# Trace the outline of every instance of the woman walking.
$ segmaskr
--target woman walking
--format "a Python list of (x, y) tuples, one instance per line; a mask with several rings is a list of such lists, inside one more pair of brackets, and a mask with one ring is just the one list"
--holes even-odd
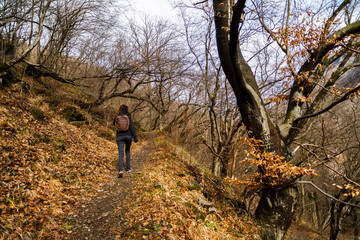
[(137, 136), (132, 118), (127, 106), (122, 104), (119, 109), (119, 113), (115, 118), (113, 122), (116, 128), (116, 139), (118, 147), (118, 159), (119, 165), (118, 176), (119, 178), (123, 176), (123, 172), (124, 150), (125, 146), (126, 164), (126, 171), (131, 173), (132, 169), (130, 166), (130, 149), (133, 137), (135, 143), (138, 142)]

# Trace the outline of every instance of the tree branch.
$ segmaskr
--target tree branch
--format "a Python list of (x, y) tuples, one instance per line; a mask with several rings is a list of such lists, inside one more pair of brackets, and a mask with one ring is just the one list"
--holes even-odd
[(249, 62), (256, 56), (265, 49), (269, 46), (275, 41), (273, 40), (274, 41), (270, 42), (267, 44), (261, 49), (254, 54), (253, 53), (253, 57), (252, 55), (248, 60), (245, 61)]
[[(24, 22), (38, 24), (36, 25), (40, 25), (42, 24), (37, 21), (25, 19), (21, 17), (15, 16), (6, 16), (8, 17), (0, 18), (0, 22), (2, 22), (9, 19), (13, 19), (12, 18), (20, 20)], [(51, 30), (55, 30), (53, 28), (44, 24), (43, 23), (43, 27), (48, 28), (46, 29), (53, 31)], [(1, 26), (3, 26), (2, 24)]]
[(322, 34), (321, 41), (319, 42), (324, 42), (326, 39), (326, 37), (328, 34), (329, 29), (331, 25), (337, 16), (340, 12), (342, 10), (352, 1), (350, 0), (344, 0), (342, 4), (334, 11), (332, 15), (326, 22), (323, 32), (325, 34)]
[(360, 54), (360, 51), (355, 49), (349, 48), (351, 47), (347, 47), (347, 46), (343, 44), (339, 45), (346, 49), (356, 53), (359, 54)]
[(77, 84), (75, 84), (74, 80), (67, 79), (62, 77), (57, 73), (50, 70), (41, 65), (35, 65), (23, 60), (27, 65), (26, 70), (26, 72), (30, 75), (37, 77), (43, 76), (46, 77), (50, 77), (60, 82), (77, 86)]
[(327, 193), (312, 182), (310, 181), (297, 181), (294, 183), (303, 184), (310, 184), (312, 186), (321, 193), (326, 196), (333, 200), (341, 203), (347, 205), (357, 208), (359, 208), (360, 210), (360, 206), (358, 205), (352, 204), (341, 200), (336, 198), (333, 196)]
[(322, 110), (316, 113), (303, 116), (298, 118), (294, 120), (294, 125), (295, 125), (301, 120), (318, 116), (330, 110), (337, 105), (345, 101), (354, 93), (355, 93), (360, 90), (360, 85), (359, 85), (353, 89), (349, 91), (343, 96), (338, 100), (332, 103), (328, 106), (326, 107)]
[(193, 4), (194, 6), (204, 3), (209, 1), (207, 0), (203, 0), (205, 1), (201, 1)]
[(205, 144), (213, 154), (221, 160), (222, 164), (224, 164), (223, 158), (213, 150), (213, 148), (207, 144), (205, 140), (201, 141), (204, 143), (202, 144)]
[[(328, 53), (339, 45), (339, 41), (352, 34), (359, 33), (360, 31), (360, 20), (359, 20), (335, 32), (326, 38), (326, 44), (323, 44), (313, 51), (306, 62), (303, 64), (297, 74), (303, 78), (298, 81), (294, 81), (290, 94), (289, 99), (288, 107), (285, 118), (284, 123), (290, 123), (294, 127), (294, 120), (300, 116), (301, 108), (304, 103), (297, 101), (297, 97), (307, 97), (310, 95), (314, 85), (309, 83), (309, 76), (306, 75), (312, 75), (311, 71), (312, 72), (321, 61), (323, 61), (327, 53)], [(289, 141), (293, 140), (294, 136), (296, 135), (298, 130), (296, 128), (292, 128), (290, 135), (292, 135), (289, 139)], [(308, 118), (305, 117), (301, 119)]]
[(360, 184), (359, 184), (356, 182), (350, 179), (336, 170), (332, 168), (325, 163), (324, 164), (325, 168), (326, 167), (337, 174), (343, 178), (347, 181), (359, 187), (360, 187)]

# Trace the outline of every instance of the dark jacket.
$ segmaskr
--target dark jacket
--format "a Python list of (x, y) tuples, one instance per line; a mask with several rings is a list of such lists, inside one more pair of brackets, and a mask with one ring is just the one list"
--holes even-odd
[[(126, 131), (116, 131), (116, 138), (118, 138), (120, 136), (131, 136), (134, 140), (134, 142), (137, 142), (138, 140), (134, 125), (133, 121), (130, 114), (126, 113), (125, 111), (121, 111), (118, 115), (124, 115), (126, 114), (129, 118), (129, 129)], [(115, 125), (115, 122), (116, 116), (113, 121), (113, 125)]]

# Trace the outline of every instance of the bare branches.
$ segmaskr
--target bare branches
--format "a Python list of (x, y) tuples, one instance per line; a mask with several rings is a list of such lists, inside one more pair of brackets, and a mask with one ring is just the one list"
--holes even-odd
[(21, 54), (20, 56), (13, 59), (8, 63), (8, 66), (11, 67), (20, 61), (27, 56), (30, 51), (38, 45), (42, 36), (43, 30), (44, 21), (47, 11), (49, 8), (52, 1), (53, 0), (48, 0), (45, 4), (40, 10), (39, 28), (36, 39), (35, 39), (33, 43), (28, 46)]
[(327, 193), (319, 187), (312, 182), (310, 181), (297, 181), (294, 183), (303, 184), (308, 184), (315, 188), (317, 190), (321, 193), (334, 201), (340, 202), (340, 203), (351, 206), (357, 208), (359, 208), (360, 210), (360, 206), (358, 205), (353, 204), (348, 202), (343, 201), (337, 198), (336, 198), (330, 194)]
[[(3, 18), (0, 18), (0, 25), (2, 21), (13, 19), (21, 20), (23, 22), (35, 24), (39, 26), (41, 23), (39, 21), (31, 20), (25, 18), (20, 16), (15, 16), (16, 15), (12, 16), (7, 16)], [(53, 27), (49, 26), (50, 25), (43, 24), (43, 27), (47, 28), (49, 30), (53, 30)]]
[(342, 47), (346, 49), (355, 53), (360, 54), (360, 51), (349, 47), (343, 44), (341, 44)]
[(334, 11), (332, 15), (326, 22), (320, 42), (323, 44), (329, 32), (329, 29), (335, 19), (338, 15), (351, 1), (352, 0), (344, 0), (340, 6)]
[(326, 167), (337, 174), (343, 178), (347, 181), (359, 187), (360, 187), (360, 184), (359, 184), (356, 182), (347, 177), (343, 174), (342, 174), (338, 171), (332, 168), (328, 165), (325, 163), (324, 164), (325, 168)]
[(212, 147), (204, 140), (202, 141), (204, 145), (208, 147), (208, 148), (212, 153), (214, 155), (219, 159), (221, 160), (222, 164), (224, 164), (224, 161), (222, 157), (214, 151), (213, 147)]
[(77, 85), (74, 80), (68, 79), (62, 77), (58, 74), (56, 72), (52, 71), (41, 65), (35, 65), (28, 62), (25, 63), (27, 63), (26, 70), (27, 71), (29, 75), (34, 75), (32, 76), (38, 77), (36, 76), (50, 77), (55, 80), (61, 82), (68, 84), (75, 85)]
[(194, 6), (208, 2), (208, 0), (204, 0), (204, 1), (197, 2), (193, 4)]
[[(298, 118), (294, 120), (294, 124), (295, 124), (299, 121), (304, 119), (311, 118), (318, 116), (326, 112), (327, 112), (333, 108), (337, 105), (349, 99), (350, 96), (360, 90), (360, 85), (358, 85), (358, 86), (347, 92), (342, 96), (339, 100), (335, 101), (320, 111), (313, 114), (303, 116)], [(360, 66), (360, 63), (358, 63), (357, 66)]]

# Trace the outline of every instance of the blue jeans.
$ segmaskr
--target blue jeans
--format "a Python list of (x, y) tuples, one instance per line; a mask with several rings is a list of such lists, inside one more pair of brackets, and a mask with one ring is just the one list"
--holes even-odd
[(126, 161), (127, 171), (130, 170), (130, 149), (132, 141), (132, 137), (130, 136), (119, 136), (117, 139), (118, 151), (119, 155), (118, 159), (119, 163), (119, 171), (121, 171), (123, 170), (124, 152), (124, 146), (125, 144)]

